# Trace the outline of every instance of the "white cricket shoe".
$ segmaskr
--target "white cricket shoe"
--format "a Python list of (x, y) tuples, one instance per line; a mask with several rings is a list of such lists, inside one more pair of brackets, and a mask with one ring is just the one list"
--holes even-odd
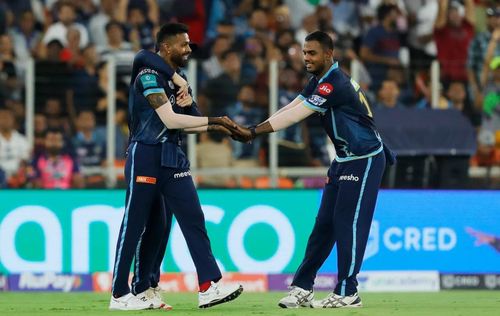
[(321, 300), (317, 300), (313, 301), (311, 307), (316, 308), (351, 308), (362, 307), (362, 302), (357, 292), (348, 296), (344, 296), (338, 295), (334, 293), (330, 293), (327, 297)]
[(172, 306), (168, 304), (164, 301), (162, 296), (161, 293), (162, 291), (160, 287), (158, 286), (154, 288), (150, 288), (153, 292), (154, 297), (154, 301), (159, 303), (162, 306), (159, 308), (166, 310), (172, 310)]
[[(153, 309), (155, 304), (151, 298), (146, 297), (146, 295), (142, 295), (140, 298), (130, 293), (127, 294), (118, 298), (111, 297), (109, 308), (111, 310), (140, 310)], [(142, 294), (146, 292), (140, 293)]]
[(223, 303), (231, 301), (237, 298), (243, 291), (242, 285), (238, 284), (234, 284), (222, 285), (218, 283), (212, 282), (210, 287), (207, 291), (203, 292), (199, 292), (199, 308), (207, 308)]
[(291, 286), (288, 295), (280, 300), (278, 305), (283, 308), (289, 308), (310, 307), (311, 303), (314, 297), (314, 293), (313, 290), (306, 290), (301, 288), (297, 286)]

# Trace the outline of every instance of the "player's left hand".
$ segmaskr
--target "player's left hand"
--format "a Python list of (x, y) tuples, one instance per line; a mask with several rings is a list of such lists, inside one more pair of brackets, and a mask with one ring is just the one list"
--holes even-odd
[(178, 95), (176, 99), (176, 104), (181, 107), (187, 107), (192, 105), (193, 101), (192, 97), (187, 93), (179, 95)]

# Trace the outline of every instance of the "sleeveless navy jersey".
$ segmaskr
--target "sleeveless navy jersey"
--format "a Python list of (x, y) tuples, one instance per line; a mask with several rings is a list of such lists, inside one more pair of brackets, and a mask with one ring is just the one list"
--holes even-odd
[(371, 110), (365, 95), (358, 84), (341, 70), (338, 68), (338, 63), (334, 63), (323, 77), (318, 80), (316, 77), (312, 77), (307, 85), (299, 96), (307, 107), (321, 114), (321, 120), (324, 128), (335, 147), (337, 155), (336, 160), (340, 162), (363, 158), (375, 155), (383, 150), (382, 140), (374, 124)]

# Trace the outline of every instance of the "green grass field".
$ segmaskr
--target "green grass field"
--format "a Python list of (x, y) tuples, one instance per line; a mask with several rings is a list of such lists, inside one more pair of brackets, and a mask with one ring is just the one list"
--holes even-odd
[[(106, 315), (120, 314), (129, 315), (143, 315), (167, 313), (174, 315), (276, 315), (290, 316), (327, 315), (381, 316), (392, 315), (404, 316), (421, 315), (434, 315), (441, 316), (456, 315), (471, 316), (500, 315), (500, 291), (447, 291), (436, 293), (362, 293), (364, 307), (355, 309), (327, 310), (320, 310), (307, 308), (295, 309), (282, 309), (277, 306), (277, 301), (282, 297), (283, 293), (244, 293), (235, 301), (204, 310), (197, 309), (197, 297), (195, 293), (181, 294), (168, 294), (164, 295), (168, 303), (174, 306), (173, 311), (153, 310), (134, 312), (108, 311), (109, 295), (104, 293), (19, 293), (6, 292), (0, 293), (0, 315)], [(317, 293), (315, 298), (321, 298), (327, 293)]]

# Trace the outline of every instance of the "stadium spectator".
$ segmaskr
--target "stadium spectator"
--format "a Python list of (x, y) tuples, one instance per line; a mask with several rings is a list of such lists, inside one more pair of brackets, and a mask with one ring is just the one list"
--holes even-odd
[(117, 21), (110, 21), (106, 26), (107, 42), (107, 46), (103, 47), (96, 47), (100, 55), (102, 60), (106, 60), (112, 55), (116, 60), (117, 67), (123, 67), (130, 68), (133, 60), (134, 55), (134, 51), (136, 51), (140, 48), (139, 46), (139, 42), (131, 43), (126, 41), (124, 35), (124, 25)]
[(448, 100), (448, 109), (455, 109), (462, 112), (470, 121), (473, 126), (478, 127), (481, 123), (481, 117), (479, 113), (475, 110), (472, 104), (468, 101), (467, 94), (466, 86), (463, 82), (459, 81), (452, 81), (448, 86), (446, 93), (446, 97)]
[(341, 36), (353, 39), (361, 35), (360, 20), (358, 14), (358, 10), (355, 2), (351, 1), (343, 0), (331, 0), (329, 4), (329, 8), (332, 13), (332, 25), (336, 32), (338, 32)]
[(153, 32), (155, 25), (149, 20), (147, 18), (141, 8), (137, 6), (129, 6), (128, 11), (128, 17), (126, 27), (128, 33), (128, 37), (131, 42), (139, 41), (139, 45), (141, 48), (150, 50), (154, 49), (154, 43)]
[(490, 63), (489, 68), (490, 68), (491, 76), (487, 76), (488, 80), (485, 82), (483, 92), (484, 97), (483, 100), (483, 107), (482, 111), (483, 115), (482, 122), (480, 129), (480, 135), (479, 139), (480, 145), (488, 146), (492, 147), (500, 145), (500, 56), (496, 56)]
[(106, 26), (108, 22), (116, 18), (115, 0), (100, 0), (100, 4), (98, 12), (91, 17), (89, 23), (89, 32), (92, 43), (98, 47), (106, 47), (107, 43)]
[(4, 172), (7, 182), (11, 182), (13, 177), (16, 175), (21, 165), (29, 160), (30, 150), (28, 142), (25, 136), (24, 136), (14, 129), (15, 123), (14, 113), (9, 108), (0, 108), (0, 169)]
[(438, 11), (438, 0), (405, 0), (405, 5), (408, 12), (409, 29), (408, 32), (408, 39), (410, 58), (410, 66), (412, 71), (418, 71), (422, 69), (428, 69), (433, 59), (435, 59), (437, 52), (436, 44), (434, 40), (434, 34), (433, 30)]
[[(301, 122), (300, 124), (296, 124), (278, 132), (278, 162), (280, 166), (307, 166), (311, 160), (308, 144), (307, 126), (305, 122)], [(279, 78), (279, 83), (278, 104), (279, 110), (294, 100), (297, 92), (300, 88), (300, 81), (298, 73), (290, 68), (283, 69)]]
[(12, 99), (19, 98), (19, 88), (14, 56), (12, 46), (12, 42), (9, 35), (5, 34), (0, 35), (0, 106), (5, 105), (6, 99)]
[(57, 3), (57, 7), (58, 17), (59, 21), (49, 26), (45, 34), (42, 42), (46, 45), (54, 40), (59, 40), (65, 47), (67, 44), (67, 33), (68, 29), (72, 26), (78, 29), (80, 33), (80, 41), (79, 45), (81, 49), (88, 45), (89, 39), (87, 30), (84, 25), (75, 22), (76, 20), (76, 9), (72, 1), (60, 1)]
[[(228, 168), (233, 166), (233, 156), (231, 146), (228, 138), (221, 134), (205, 133), (200, 135), (200, 142), (196, 145), (197, 161), (197, 168)], [(198, 179), (199, 185), (205, 187), (230, 187), (234, 186), (234, 180), (232, 176), (218, 175), (203, 177)]]
[(68, 115), (63, 107), (62, 102), (59, 98), (51, 97), (46, 100), (43, 113), (45, 115), (48, 129), (55, 130), (55, 129), (63, 131), (65, 137), (71, 136), (72, 127), (72, 123), (69, 118)]
[(33, 156), (37, 156), (41, 154), (44, 150), (45, 144), (45, 134), (47, 130), (47, 119), (45, 115), (41, 113), (36, 113), (34, 119), (34, 141)]
[[(97, 167), (103, 166), (106, 155), (106, 141), (102, 134), (96, 131), (96, 125), (95, 116), (93, 112), (89, 110), (84, 110), (79, 113), (76, 124), (77, 132), (72, 141), (78, 163), (82, 168)], [(85, 182), (87, 186), (95, 187), (104, 185), (104, 177), (99, 173), (93, 173), (85, 176)]]
[(312, 14), (308, 15), (303, 18), (301, 27), (295, 32), (295, 39), (299, 44), (299, 46), (303, 45), (306, 35), (315, 30), (319, 30), (319, 24), (318, 19), (315, 13), (313, 12)]
[(84, 180), (80, 173), (80, 169), (76, 160), (69, 154), (63, 150), (65, 146), (63, 134), (60, 130), (52, 130), (48, 129), (45, 138), (45, 147), (43, 152), (33, 160), (30, 176), (33, 187), (47, 189), (59, 189), (84, 188)]
[(204, 93), (208, 98), (210, 103), (210, 115), (220, 116), (226, 113), (227, 109), (236, 103), (240, 85), (244, 82), (244, 78), (242, 78), (241, 69), (241, 58), (239, 52), (234, 50), (228, 50), (222, 54), (222, 64), (224, 71), (222, 74), (215, 78), (207, 81)]
[(223, 73), (222, 60), (222, 54), (226, 51), (230, 49), (231, 44), (231, 40), (228, 35), (220, 34), (214, 40), (211, 47), (210, 53), (210, 57), (202, 62), (202, 69), (207, 79), (212, 79), (218, 76)]
[(35, 28), (35, 19), (34, 15), (32, 11), (23, 11), (20, 15), (20, 17), (17, 25), (10, 30), (10, 34), (13, 40), (15, 54), (20, 63), (20, 65), (24, 65), (29, 58), (33, 56), (35, 57), (38, 56), (38, 50), (42, 39), (42, 35), (40, 31)]
[(95, 46), (91, 44), (84, 49), (82, 53), (83, 55), (83, 67), (74, 70), (71, 77), (73, 101), (74, 107), (77, 112), (84, 109), (95, 109), (98, 103), (99, 99), (105, 95), (103, 91), (100, 90), (98, 83), (99, 82), (98, 69), (99, 56), (97, 54)]
[[(485, 58), (490, 40), (495, 29), (500, 28), (500, 8), (489, 8), (486, 10), (487, 18), (487, 30), (476, 35), (470, 44), (467, 57), (467, 70), (468, 80), (472, 94), (476, 102), (476, 105), (481, 106), (482, 100), (481, 86), (480, 82), (481, 74), (485, 62)], [(500, 45), (495, 48), (495, 56), (500, 56)]]
[(399, 102), (400, 90), (398, 84), (393, 80), (384, 80), (381, 85), (378, 92), (377, 97), (377, 102), (375, 106), (379, 108), (387, 108), (391, 109), (396, 108), (402, 108), (405, 106)]
[(84, 63), (82, 52), (79, 45), (80, 39), (80, 34), (78, 29), (73, 26), (70, 26), (67, 31), (67, 46), (63, 50), (61, 54), (61, 60), (69, 64), (74, 68), (82, 68)]
[(463, 16), (464, 7), (456, 1), (442, 0), (439, 4), (438, 16), (435, 23), (434, 30), (434, 38), (436, 42), (438, 59), (441, 67), (441, 79), (446, 83), (450, 81), (467, 81), (467, 76), (466, 67), (467, 49), (474, 35), (475, 11), (474, 0), (465, 0), (465, 16)]
[(291, 28), (291, 21), (290, 14), (291, 16), (290, 9), (285, 5), (280, 5), (276, 7), (275, 7), (273, 11), (272, 21), (273, 27), (273, 31), (274, 29), (275, 33), (282, 32)]
[(84, 110), (79, 113), (76, 124), (77, 132), (72, 141), (77, 157), (79, 165), (83, 167), (93, 167), (100, 166), (103, 164), (105, 156), (106, 140), (95, 130), (96, 126), (95, 114), (89, 110)]
[[(233, 119), (233, 121), (243, 126), (249, 126), (258, 124), (263, 119), (263, 114), (261, 110), (255, 106), (255, 91), (253, 86), (249, 85), (243, 85), (238, 94), (238, 102), (233, 106), (227, 109), (227, 115)], [(233, 156), (235, 160), (235, 165), (240, 166), (254, 167), (259, 165), (258, 156), (261, 142), (257, 140), (247, 144), (238, 142), (233, 142), (231, 143), (233, 150)]]
[(400, 39), (396, 23), (400, 13), (398, 7), (393, 4), (381, 4), (377, 10), (377, 16), (379, 23), (368, 31), (363, 38), (360, 56), (367, 68), (372, 80), (371, 90), (377, 91), (381, 82), (386, 78), (389, 67), (394, 66), (400, 66), (399, 53), (401, 46)]

